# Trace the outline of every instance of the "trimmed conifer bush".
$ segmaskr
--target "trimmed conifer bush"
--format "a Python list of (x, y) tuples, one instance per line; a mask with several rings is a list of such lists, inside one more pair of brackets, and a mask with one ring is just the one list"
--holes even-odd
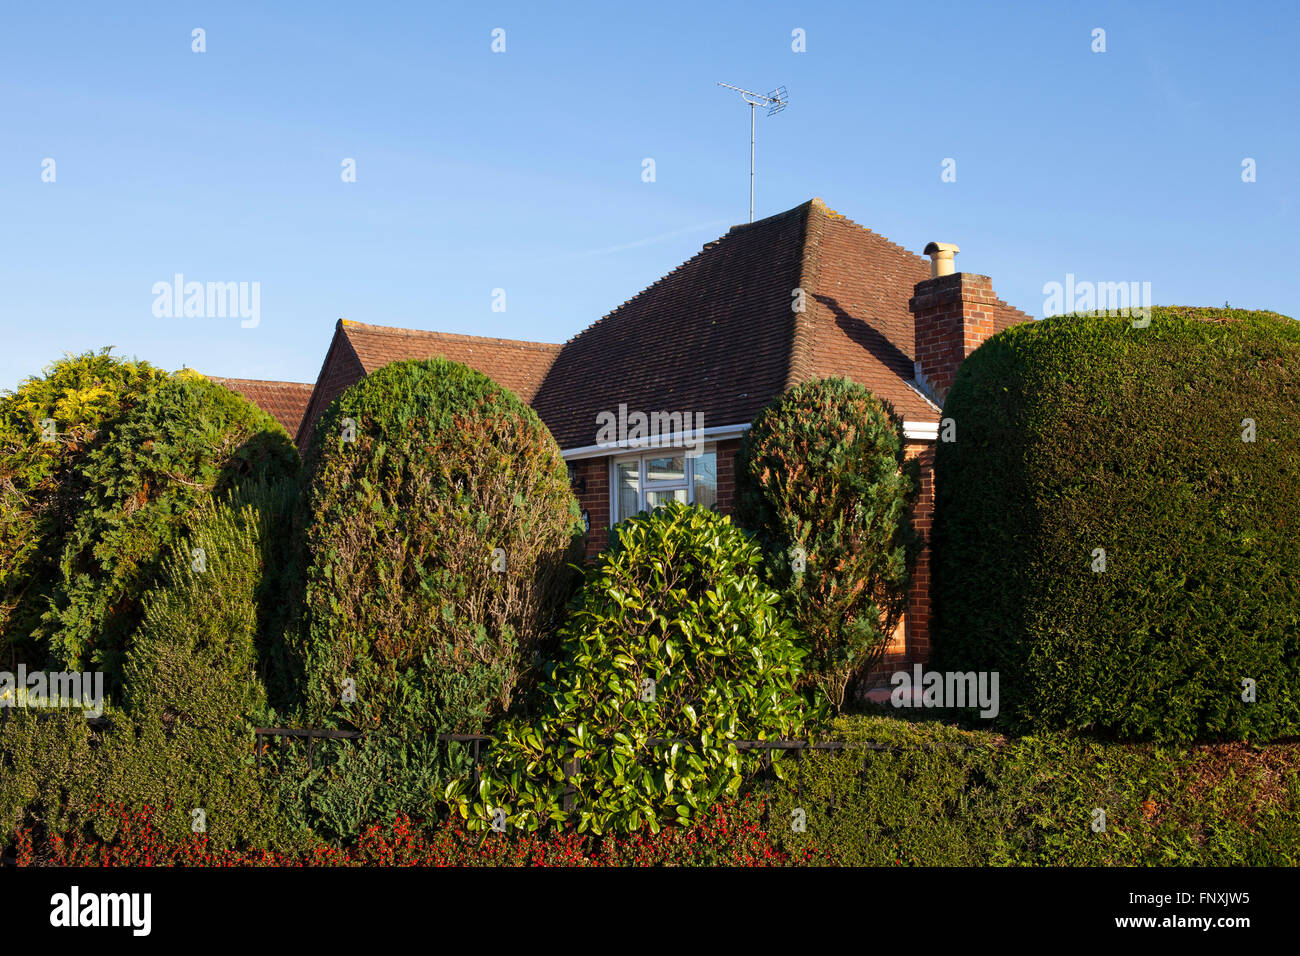
[(52, 658), (70, 669), (103, 669), (109, 684), (120, 686), (123, 653), (141, 618), (141, 593), (154, 584), (166, 547), (192, 530), (191, 517), (214, 496), (250, 480), (294, 477), (298, 470), (298, 455), (284, 430), (269, 415), (228, 389), (193, 372), (180, 372), (157, 386), (111, 430), (78, 467), (76, 481), (86, 490), (61, 553), (60, 575), (39, 632), (48, 643)]
[(424, 809), (446, 786), (446, 770), (431, 734), (478, 732), (509, 708), (556, 627), (570, 592), (584, 527), (560, 451), (545, 424), (518, 397), (467, 366), (436, 359), (391, 363), (347, 390), (322, 417), (313, 440), (305, 514), (307, 626), (301, 649), (307, 719), (317, 725), (360, 728), (373, 736), (356, 747), (334, 748), (322, 757), (327, 768), (313, 795), (314, 810), (342, 835), (364, 820)]
[(168, 376), (145, 362), (118, 359), (107, 349), (67, 356), (45, 369), (43, 376), (26, 379), (15, 392), (0, 395), (0, 659), (12, 671), (19, 661), (31, 666), (43, 666), (47, 652), (33, 640), (58, 578), (58, 559), (87, 489), (77, 468), (124, 414)]
[(128, 714), (118, 716), (103, 745), (103, 802), (156, 809), (154, 820), (176, 838), (194, 831), (197, 814), (213, 846), (278, 844), (291, 811), (280, 817), (273, 790), (255, 768), (253, 729), (267, 717), (266, 693), (258, 659), (281, 640), (287, 617), (281, 575), (286, 562), (296, 483), (281, 480), (246, 484), (218, 503), (205, 505), (191, 518), (192, 532), (176, 545), (164, 562), (159, 585), (145, 595), (143, 623), (128, 653), (124, 670)]
[(818, 714), (796, 690), (803, 656), (782, 613), (779, 594), (764, 583), (761, 550), (727, 518), (709, 510), (673, 502), (619, 523), (615, 540), (589, 571), (576, 608), (563, 630), (557, 659), (540, 694), (544, 702), (537, 718), (507, 723), (485, 760), (477, 793), (462, 782), (448, 789), (448, 797), (474, 825), (536, 829), (553, 821), (574, 820), (579, 831), (600, 833), (695, 821), (719, 796), (737, 796), (744, 781), (758, 769), (760, 753), (735, 749), (728, 741), (793, 736)]
[(1300, 436), (1300, 324), (1272, 313), (1156, 308), (1145, 329), (1119, 317), (1073, 316), (1015, 326), (988, 340), (961, 365), (943, 413), (955, 422), (956, 440), (937, 445), (933, 565), (935, 666), (945, 670), (999, 670), (1002, 717), (1011, 728), (1080, 730), (1133, 739), (1264, 738), (1300, 733)]
[(863, 386), (842, 378), (830, 378), (797, 385), (760, 412), (742, 442), (737, 463), (737, 522), (757, 533), (766, 546), (774, 579), (785, 595), (787, 607), (809, 647), (808, 675), (836, 710), (842, 706), (851, 680), (881, 658), (906, 609), (909, 560), (917, 545), (907, 514), (919, 482), (915, 461), (905, 461), (901, 417)]
[(201, 506), (191, 520), (193, 531), (173, 548), (163, 564), (159, 584), (143, 596), (144, 620), (131, 646), (124, 669), (127, 705), (134, 714), (153, 713), (194, 726), (214, 726), (233, 719), (244, 719), (264, 709), (266, 696), (260, 662), (281, 639), (290, 622), (283, 576), (291, 548), (290, 531), (297, 484), (284, 479), (248, 483), (216, 502)]

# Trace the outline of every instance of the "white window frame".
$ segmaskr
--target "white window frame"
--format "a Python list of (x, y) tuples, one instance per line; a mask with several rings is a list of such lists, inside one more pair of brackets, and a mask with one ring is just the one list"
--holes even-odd
[[(638, 461), (638, 508), (633, 514), (646, 511), (646, 496), (648, 492), (666, 492), (686, 490), (688, 504), (695, 504), (694, 493), (695, 483), (694, 464), (701, 456), (687, 456), (685, 447), (663, 447), (654, 449), (611, 457), (609, 461), (610, 509), (610, 527), (632, 515), (620, 516), (618, 475), (619, 465), (634, 461)], [(684, 477), (680, 479), (656, 479), (652, 484), (647, 477), (647, 462), (652, 459), (675, 456), (679, 454), (685, 455)], [(703, 445), (703, 454), (713, 454), (715, 462), (715, 478), (716, 482), (717, 452), (716, 442)]]

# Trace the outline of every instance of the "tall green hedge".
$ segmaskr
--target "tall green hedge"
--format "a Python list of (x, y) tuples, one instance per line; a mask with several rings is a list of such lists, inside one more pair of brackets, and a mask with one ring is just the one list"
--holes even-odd
[(11, 669), (20, 661), (30, 666), (43, 666), (47, 653), (33, 639), (58, 579), (59, 557), (88, 487), (77, 468), (129, 410), (168, 376), (145, 362), (117, 358), (107, 349), (67, 356), (46, 368), (43, 375), (26, 379), (15, 392), (0, 394), (0, 661)]
[(1300, 413), (1300, 324), (1271, 313), (1156, 308), (1145, 329), (1125, 317), (1061, 317), (1013, 327), (986, 342), (962, 364), (942, 414), (955, 424), (956, 440), (937, 445), (933, 547), (933, 638), (937, 668), (1000, 671), (1002, 717), (1013, 729), (1068, 729), (1135, 739), (1264, 738), (1300, 733)]
[(120, 686), (123, 655), (141, 616), (140, 594), (154, 583), (166, 547), (191, 530), (190, 517), (213, 496), (246, 481), (294, 477), (298, 471), (298, 455), (286, 433), (269, 415), (228, 389), (193, 372), (179, 373), (156, 387), (112, 429), (77, 468), (77, 483), (86, 490), (61, 553), (59, 575), (39, 631), (55, 661), (71, 669), (102, 669), (111, 685)]
[(518, 397), (467, 366), (436, 359), (391, 363), (347, 390), (322, 417), (313, 439), (303, 517), (305, 549), (312, 559), (306, 575), (306, 626), (300, 652), (308, 720), (318, 725), (352, 727), (374, 733), (361, 745), (329, 751), (312, 801), (330, 829), (345, 835), (371, 815), (424, 811), (445, 785), (446, 768), (429, 734), (478, 732), (510, 706), (554, 631), (569, 594), (583, 528), (559, 449), (546, 426)]
[(291, 530), (298, 489), (294, 480), (251, 481), (198, 508), (189, 521), (194, 530), (176, 543), (164, 560), (157, 585), (143, 595), (144, 618), (130, 649), (124, 669), (127, 705), (135, 713), (151, 711), (185, 718), (198, 725), (214, 722), (203, 715), (214, 710), (250, 715), (266, 707), (265, 683), (275, 678), (276, 653), (295, 624), (295, 608), (287, 601), (291, 555), (295, 549)]

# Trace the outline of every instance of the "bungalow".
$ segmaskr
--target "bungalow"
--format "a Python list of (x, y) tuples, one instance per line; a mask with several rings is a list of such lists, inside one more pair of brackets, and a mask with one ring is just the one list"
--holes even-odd
[[(521, 395), (548, 425), (563, 452), (589, 528), (587, 551), (592, 555), (606, 544), (612, 523), (673, 498), (730, 512), (732, 505), (736, 451), (755, 414), (783, 391), (802, 381), (834, 375), (847, 376), (890, 403), (903, 419), (907, 455), (921, 462), (923, 486), (912, 519), (920, 531), (928, 531), (933, 499), (932, 465), (941, 407), (961, 360), (992, 334), (1031, 317), (995, 297), (989, 277), (953, 272), (954, 245), (930, 243), (930, 263), (813, 200), (788, 211), (732, 229), (675, 270), (562, 345), (390, 328), (340, 320), (296, 432), (299, 447), (306, 448), (318, 417), (344, 389), (392, 360), (440, 356), (470, 365)], [(928, 658), (928, 549), (918, 557), (907, 614), (884, 664), (923, 662)], [(646, 446), (643, 434), (626, 426), (639, 412), (641, 420), (682, 422), (681, 430)], [(261, 405), (260, 392), (244, 384), (243, 392)]]

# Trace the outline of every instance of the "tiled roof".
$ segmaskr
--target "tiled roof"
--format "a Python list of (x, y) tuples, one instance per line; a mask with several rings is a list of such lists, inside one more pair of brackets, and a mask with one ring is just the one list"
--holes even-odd
[(352, 346), (367, 375), (394, 361), (440, 357), (465, 364), (487, 375), (499, 384), (511, 389), (525, 401), (531, 402), (562, 346), (553, 344), (384, 327), (342, 319), (339, 326)]
[(239, 394), (270, 415), (285, 428), (291, 437), (295, 436), (315, 386), (310, 383), (242, 379), (207, 376), (211, 380), (218, 383)]
[(746, 422), (785, 386), (792, 341), (792, 290), (798, 285), (808, 209), (806, 204), (788, 212), (736, 228), (569, 341), (537, 394), (534, 405), (563, 448), (595, 444), (598, 412), (617, 412), (622, 402), (632, 411), (702, 412), (705, 428)]
[[(340, 320), (298, 438), (302, 448), (316, 418), (344, 388), (393, 360), (442, 356), (478, 368), (534, 406), (564, 449), (595, 445), (599, 412), (617, 412), (621, 403), (630, 411), (703, 413), (705, 428), (748, 423), (765, 404), (794, 384), (823, 376), (844, 375), (868, 387), (908, 421), (937, 423), (940, 411), (914, 386), (914, 325), (908, 305), (916, 284), (930, 276), (929, 262), (831, 210), (817, 198), (783, 213), (733, 228), (673, 271), (561, 345), (399, 329)], [(1030, 318), (999, 301), (999, 328)], [(804, 311), (794, 311), (796, 290), (802, 290)]]
[(296, 437), (300, 449), (307, 449), (316, 420), (346, 388), (380, 368), (394, 361), (440, 357), (468, 365), (515, 392), (526, 402), (531, 402), (540, 384), (560, 350), (561, 345), (386, 327), (339, 319), (309, 406)]
[[(832, 212), (816, 198), (789, 211), (734, 228), (677, 269), (566, 343), (533, 402), (564, 448), (595, 444), (597, 414), (627, 403), (629, 410), (702, 412), (706, 427), (745, 423), (781, 391), (798, 382), (829, 375), (845, 375), (869, 387), (909, 421), (938, 422), (938, 410), (913, 387), (913, 328), (908, 303), (916, 283), (930, 277), (927, 261)], [(804, 312), (794, 312), (796, 288), (804, 291)]]

